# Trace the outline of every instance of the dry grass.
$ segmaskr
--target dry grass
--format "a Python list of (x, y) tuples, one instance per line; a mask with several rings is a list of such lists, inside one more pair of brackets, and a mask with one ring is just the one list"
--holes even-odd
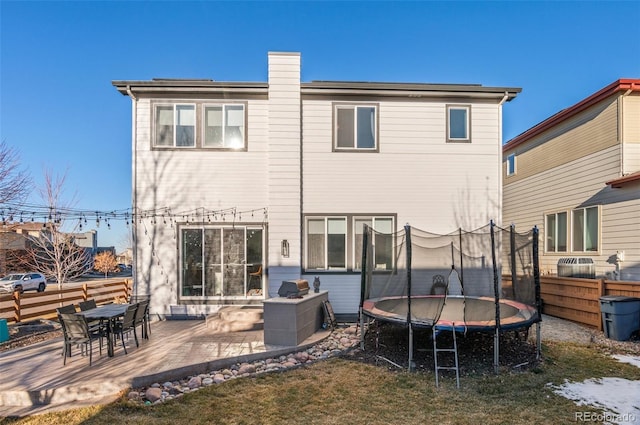
[(616, 361), (592, 348), (563, 343), (544, 346), (544, 361), (534, 369), (517, 373), (467, 375), (462, 378), (462, 389), (456, 390), (454, 379), (448, 378), (436, 389), (433, 373), (413, 373), (390, 371), (384, 367), (367, 364), (347, 358), (329, 360), (282, 373), (268, 374), (253, 378), (240, 379), (209, 387), (164, 404), (148, 407), (131, 404), (124, 400), (109, 405), (36, 416), (17, 420), (0, 420), (0, 424), (8, 423), (37, 425), (50, 424), (291, 424), (424, 424), (429, 423), (452, 424), (553, 424), (573, 422), (574, 412), (589, 410), (553, 393), (546, 385), (608, 376), (640, 380), (640, 369)]

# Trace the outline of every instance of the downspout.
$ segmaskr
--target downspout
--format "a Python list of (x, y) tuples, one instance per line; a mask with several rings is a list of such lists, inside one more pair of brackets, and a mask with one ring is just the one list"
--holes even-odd
[[(506, 90), (504, 94), (498, 105), (499, 109), (498, 114), (498, 136), (500, 143), (498, 148), (500, 153), (498, 155), (500, 160), (499, 163), (500, 165), (498, 175), (498, 191), (499, 195), (498, 204), (499, 217), (496, 217), (496, 221), (501, 224), (502, 222), (502, 214), (503, 204), (502, 200), (503, 196), (503, 175), (502, 168), (503, 160), (502, 162), (503, 152), (502, 148), (503, 144), (503, 134), (502, 105), (508, 100), (509, 94)], [(492, 217), (487, 217), (490, 219)]]
[(136, 221), (134, 215), (135, 207), (137, 199), (136, 193), (137, 171), (137, 140), (136, 136), (137, 132), (137, 100), (131, 89), (130, 85), (127, 85), (126, 91), (128, 96), (132, 99), (132, 181), (132, 197), (131, 202), (132, 210), (131, 223), (133, 258), (132, 276), (133, 282), (133, 293), (138, 296), (138, 278), (137, 280), (138, 257), (137, 236)]

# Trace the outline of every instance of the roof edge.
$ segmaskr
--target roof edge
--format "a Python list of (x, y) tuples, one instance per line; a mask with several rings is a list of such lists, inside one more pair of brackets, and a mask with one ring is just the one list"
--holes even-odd
[(572, 117), (614, 94), (621, 91), (631, 91), (636, 92), (640, 91), (640, 79), (619, 79), (610, 84), (568, 108), (562, 110), (539, 123), (522, 133), (508, 141), (503, 147), (503, 153), (525, 142), (551, 128), (561, 122)]
[(640, 181), (640, 171), (633, 173), (605, 182), (606, 185), (610, 185), (613, 188), (622, 188), (625, 184)]

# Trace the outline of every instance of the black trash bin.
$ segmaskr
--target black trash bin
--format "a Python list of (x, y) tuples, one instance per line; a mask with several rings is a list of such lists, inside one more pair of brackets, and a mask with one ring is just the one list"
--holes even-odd
[(633, 332), (640, 329), (640, 298), (624, 296), (601, 296), (600, 302), (604, 332), (606, 337), (614, 340), (623, 341), (629, 340)]

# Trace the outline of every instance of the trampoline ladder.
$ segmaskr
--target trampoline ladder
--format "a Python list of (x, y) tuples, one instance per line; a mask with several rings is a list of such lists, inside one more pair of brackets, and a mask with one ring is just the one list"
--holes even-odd
[[(460, 387), (459, 370), (458, 357), (456, 335), (455, 328), (453, 327), (451, 328), (453, 339), (453, 347), (445, 348), (437, 348), (437, 337), (439, 333), (443, 331), (443, 329), (436, 329), (436, 325), (432, 328), (433, 336), (434, 363), (436, 386), (439, 387), (439, 370), (455, 370), (456, 374), (456, 385), (458, 389)], [(453, 353), (455, 362), (455, 366), (438, 366), (438, 353)]]

